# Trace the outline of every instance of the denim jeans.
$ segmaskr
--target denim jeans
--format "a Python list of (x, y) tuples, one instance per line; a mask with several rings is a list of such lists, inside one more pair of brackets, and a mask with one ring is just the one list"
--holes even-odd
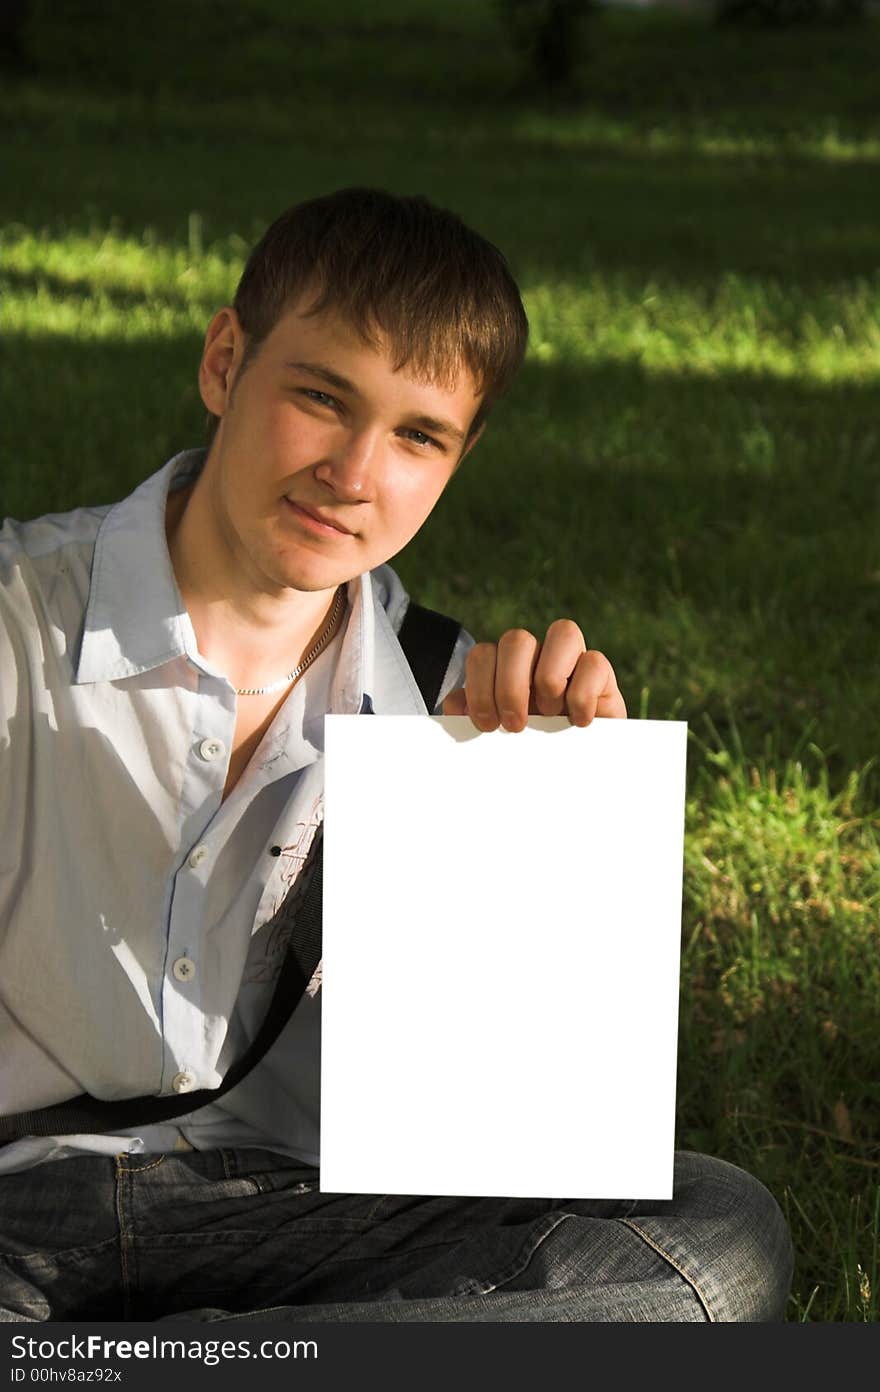
[(71, 1157), (0, 1178), (0, 1320), (275, 1320), (301, 1323), (335, 1321), (777, 1321), (783, 1318), (793, 1262), (788, 1230), (775, 1200), (756, 1179), (726, 1162), (689, 1152), (676, 1155), (674, 1197), (668, 1201), (604, 1201), (344, 1195), (319, 1192), (317, 1172), (267, 1150), (220, 1150), (179, 1154)]

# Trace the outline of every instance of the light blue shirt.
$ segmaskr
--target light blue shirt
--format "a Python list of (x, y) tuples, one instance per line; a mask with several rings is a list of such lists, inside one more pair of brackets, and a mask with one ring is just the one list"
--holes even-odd
[[(348, 582), (345, 625), (294, 687), (227, 800), (222, 799), (235, 723), (236, 696), (230, 681), (201, 655), (170, 564), (164, 528), (168, 492), (191, 481), (203, 464), (204, 450), (184, 451), (117, 505), (5, 524), (0, 534), (0, 1115), (62, 1102), (85, 1092), (106, 1100), (218, 1087), (229, 1066), (246, 1051), (268, 1008), (285, 945), (268, 924), (298, 874), (323, 814), (323, 718), (326, 713), (426, 713), (422, 699), (396, 637), (409, 597), (388, 565)], [(305, 996), (273, 1047), (247, 1078), (219, 1101), (177, 1121), (106, 1136), (25, 1139), (0, 1149), (0, 1174), (73, 1153), (260, 1146), (318, 1163), (320, 990)], [(461, 635), (440, 696), (462, 683), (470, 637)]]

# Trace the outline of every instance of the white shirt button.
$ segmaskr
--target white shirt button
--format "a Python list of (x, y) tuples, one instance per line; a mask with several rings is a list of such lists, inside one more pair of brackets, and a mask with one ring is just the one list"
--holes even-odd
[(196, 966), (194, 961), (186, 956), (182, 956), (174, 961), (172, 968), (173, 975), (179, 981), (185, 982), (190, 980), (195, 976), (196, 970)]
[(206, 845), (202, 844), (195, 847), (188, 857), (188, 863), (191, 868), (195, 869), (202, 865), (209, 855), (209, 849)]
[(206, 738), (199, 744), (199, 753), (202, 758), (207, 761), (213, 761), (222, 757), (225, 753), (225, 746), (222, 741), (215, 738)]
[(176, 1074), (172, 1080), (172, 1087), (175, 1092), (180, 1093), (188, 1092), (193, 1089), (196, 1080), (194, 1074), (188, 1071), (181, 1071)]

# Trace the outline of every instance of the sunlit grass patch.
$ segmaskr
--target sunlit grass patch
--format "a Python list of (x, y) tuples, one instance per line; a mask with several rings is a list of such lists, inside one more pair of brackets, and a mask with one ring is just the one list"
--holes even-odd
[[(575, 281), (523, 284), (531, 326), (530, 354), (539, 362), (638, 363), (645, 371), (713, 375), (746, 371), (819, 382), (868, 381), (880, 377), (880, 274), (811, 291), (770, 279), (723, 274), (712, 288), (695, 287), (658, 274), (649, 279), (593, 268)], [(5, 278), (4, 315), (9, 331), (133, 337), (166, 336), (202, 326), (212, 310), (230, 299), (244, 263), (245, 245), (236, 237), (202, 247), (199, 215), (190, 214), (190, 245), (172, 244), (147, 231), (135, 239), (104, 228), (58, 236), (21, 227), (5, 228), (0, 246), (0, 273)]]
[(659, 112), (644, 114), (636, 108), (631, 116), (594, 110), (570, 113), (531, 111), (519, 115), (513, 125), (513, 136), (525, 146), (565, 150), (583, 155), (593, 151), (616, 151), (622, 154), (641, 155), (648, 153), (684, 157), (697, 155), (717, 159), (813, 159), (830, 162), (876, 161), (880, 153), (880, 139), (875, 134), (843, 131), (833, 117), (813, 124), (812, 128), (773, 129), (745, 129), (733, 113), (708, 118), (700, 115), (665, 116)]
[(692, 925), (691, 952), (700, 937), (705, 941), (704, 962), (720, 942), (725, 964), (717, 982), (718, 996), (732, 1024), (742, 1027), (783, 996), (797, 1010), (809, 1001), (829, 1020), (837, 1013), (840, 988), (854, 983), (841, 980), (857, 961), (864, 962), (864, 976), (880, 990), (880, 812), (865, 812), (860, 793), (866, 770), (852, 773), (845, 788), (833, 796), (823, 764), (809, 774), (800, 760), (788, 760), (779, 774), (774, 761), (749, 767), (741, 752), (725, 747), (715, 731), (715, 749), (691, 733), (703, 751), (707, 770), (721, 769), (721, 777), (700, 777), (688, 806), (691, 835), (686, 862), (685, 912)]
[[(223, 249), (164, 244), (147, 230), (139, 241), (97, 227), (89, 236), (75, 231), (59, 237), (14, 226), (4, 230), (0, 247), (0, 273), (5, 283), (3, 302), (4, 323), (9, 332), (97, 337), (170, 337), (194, 328), (203, 330), (207, 314), (231, 297), (244, 261), (232, 238)], [(192, 219), (193, 239), (198, 239), (198, 221)]]
[(714, 374), (749, 372), (824, 382), (880, 379), (880, 275), (810, 290), (773, 279), (722, 274), (713, 287), (704, 289), (659, 276), (640, 281), (636, 276), (592, 270), (574, 282), (526, 286), (526, 303), (531, 325), (531, 353), (542, 361), (636, 361), (648, 372)]
[(31, 294), (5, 293), (1, 324), (5, 332), (52, 336), (84, 343), (91, 339), (174, 339), (183, 331), (201, 326), (204, 316), (200, 313), (159, 302), (122, 305), (102, 291), (86, 297), (79, 295), (57, 295), (40, 286)]

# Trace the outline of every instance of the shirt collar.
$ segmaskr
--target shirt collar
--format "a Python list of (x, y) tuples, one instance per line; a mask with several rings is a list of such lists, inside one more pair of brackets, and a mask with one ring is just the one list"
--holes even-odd
[(194, 655), (192, 628), (177, 586), (168, 552), (165, 529), (166, 502), (171, 487), (182, 487), (198, 475), (206, 455), (204, 448), (180, 452), (125, 499), (113, 506), (102, 521), (96, 540), (89, 593), (75, 682), (83, 683), (124, 678), (141, 674), (183, 654)]
[(348, 583), (349, 620), (330, 695), (329, 710), (334, 713), (409, 714), (426, 714), (426, 707), (386, 610), (389, 577), (397, 590), (401, 589), (399, 580), (384, 566), (377, 571), (363, 574)]
[[(190, 620), (178, 590), (168, 551), (165, 528), (166, 505), (169, 492), (194, 480), (207, 457), (205, 449), (191, 449), (177, 454), (128, 497), (110, 508), (100, 527), (96, 541), (88, 602), (75, 681), (85, 683), (136, 676), (184, 654), (202, 668)], [(385, 607), (399, 609), (403, 590), (394, 572), (385, 566), (352, 579), (347, 586), (349, 618), (331, 687), (329, 709), (335, 713), (425, 714), (426, 708)]]

